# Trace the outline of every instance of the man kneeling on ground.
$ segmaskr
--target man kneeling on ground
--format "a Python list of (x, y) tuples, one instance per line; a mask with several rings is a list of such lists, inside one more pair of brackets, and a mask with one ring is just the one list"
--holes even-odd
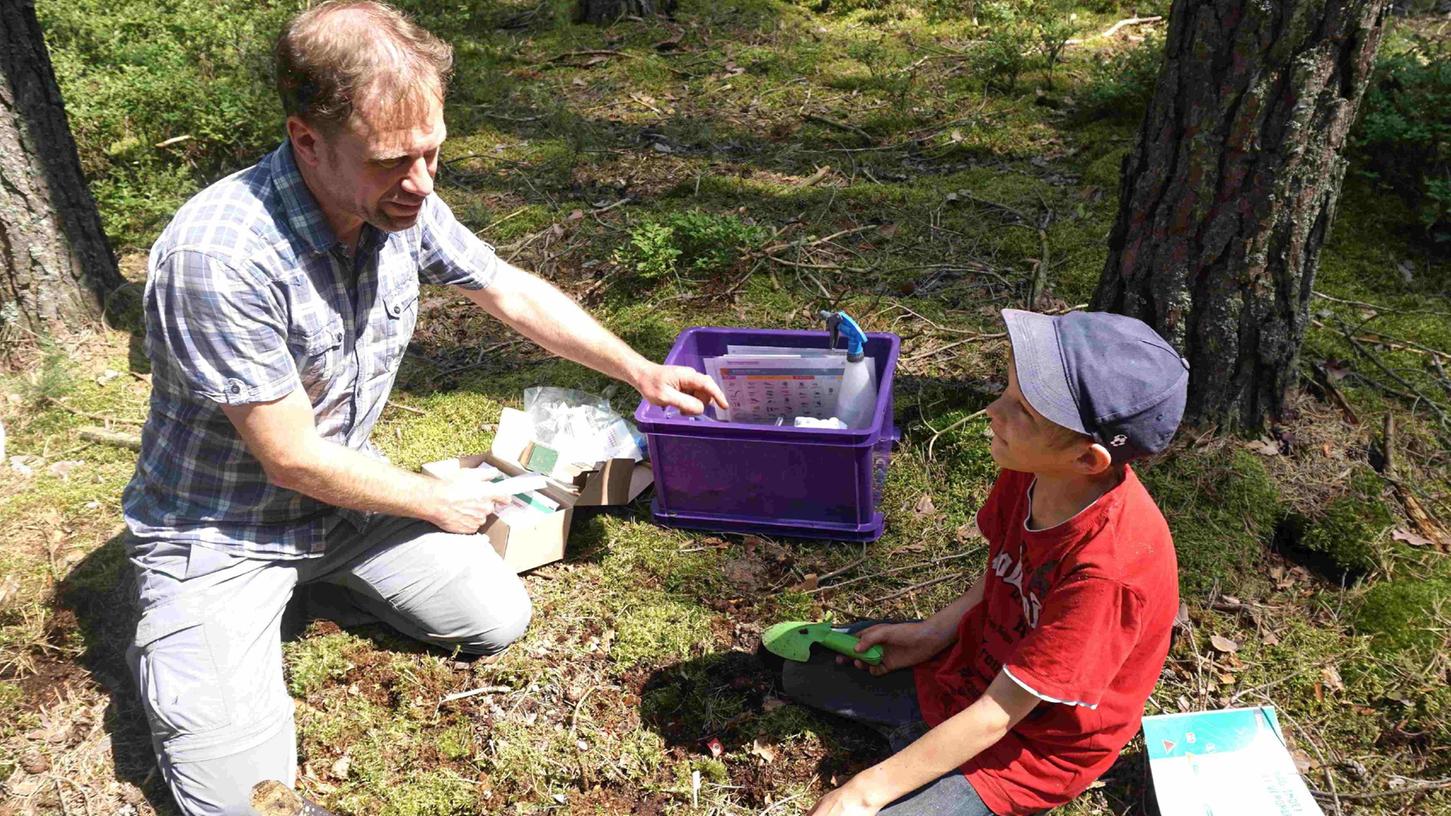
[(151, 250), (146, 297), (146, 345), (154, 387), (137, 470), (123, 497), (141, 616), (130, 654), (164, 778), (183, 811), (190, 814), (248, 814), (247, 792), (259, 779), (293, 781), (296, 758), (293, 707), (284, 683), (280, 639), (282, 611), (300, 585), (323, 586), (362, 615), (441, 648), (493, 655), (522, 635), (532, 614), (525, 588), (484, 540), (473, 536), (503, 498), (480, 480), (438, 481), (390, 466), (369, 442), (417, 320), (420, 281), (456, 287), (482, 309), (551, 351), (629, 383), (653, 402), (694, 414), (725, 399), (710, 380), (692, 369), (654, 364), (642, 358), (553, 286), (500, 260), (431, 193), (445, 131), (443, 101), (452, 49), (390, 7), (373, 2), (326, 2), (292, 18), (277, 42), (277, 73), (289, 138), (257, 164), (204, 189), (180, 210)]

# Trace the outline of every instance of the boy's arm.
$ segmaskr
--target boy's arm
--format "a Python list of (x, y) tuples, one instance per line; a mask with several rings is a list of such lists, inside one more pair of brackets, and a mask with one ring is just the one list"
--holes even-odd
[(985, 571), (965, 593), (930, 618), (918, 622), (898, 624), (880, 624), (867, 628), (860, 633), (856, 651), (861, 652), (879, 643), (884, 650), (883, 660), (878, 665), (869, 665), (857, 660), (856, 666), (877, 676), (916, 665), (930, 659), (949, 647), (957, 640), (959, 624), (964, 616), (983, 599), (986, 576)]
[(1041, 701), (1000, 671), (984, 695), (970, 706), (934, 728), (899, 753), (861, 773), (823, 799), (811, 813), (823, 816), (838, 814), (873, 814), (889, 803), (961, 766), (1001, 739)]

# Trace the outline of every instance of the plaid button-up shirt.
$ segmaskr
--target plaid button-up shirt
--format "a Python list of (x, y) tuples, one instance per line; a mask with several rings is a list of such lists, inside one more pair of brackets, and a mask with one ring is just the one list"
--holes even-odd
[(343, 518), (359, 524), (363, 516), (270, 484), (259, 461), (248, 450), (221, 406), (273, 401), (301, 388), (313, 406), (316, 431), (325, 439), (379, 456), (368, 437), (384, 406), (416, 321), (420, 280), (478, 290), (488, 285), (499, 263), (491, 248), (458, 222), (437, 195), (426, 199), (415, 227), (390, 234), (365, 225), (355, 256), (346, 256), (300, 176), (289, 144), (285, 143), (257, 164), (210, 186), (183, 206), (152, 248), (145, 296), (146, 352), (151, 362), (153, 390), (136, 471), (123, 496), (125, 519), (134, 536), (203, 543), (265, 558), (297, 558), (321, 554), (328, 532)]

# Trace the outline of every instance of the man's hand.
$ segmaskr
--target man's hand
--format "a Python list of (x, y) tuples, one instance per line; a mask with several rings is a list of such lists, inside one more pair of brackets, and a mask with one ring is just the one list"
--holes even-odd
[[(855, 647), (858, 652), (862, 652), (877, 644), (883, 645), (883, 658), (879, 665), (870, 665), (858, 660), (853, 661), (855, 666), (877, 676), (919, 664), (933, 657), (949, 646), (954, 640), (955, 630), (941, 631), (928, 621), (900, 624), (878, 624), (858, 633), (859, 641)], [(850, 658), (838, 657), (838, 661), (843, 663)]]
[(875, 805), (870, 802), (867, 793), (861, 789), (857, 777), (824, 796), (805, 816), (873, 816), (879, 812), (881, 805)]
[(638, 377), (635, 386), (645, 399), (656, 405), (664, 407), (674, 406), (687, 416), (704, 413), (706, 401), (714, 402), (718, 408), (729, 408), (726, 398), (712, 378), (688, 367), (672, 365), (668, 366), (650, 363)]
[(432, 493), (432, 507), (426, 519), (446, 532), (460, 534), (476, 534), (490, 516), (509, 503), (510, 496), (499, 494), (492, 483), (465, 475), (457, 477), (439, 480)]

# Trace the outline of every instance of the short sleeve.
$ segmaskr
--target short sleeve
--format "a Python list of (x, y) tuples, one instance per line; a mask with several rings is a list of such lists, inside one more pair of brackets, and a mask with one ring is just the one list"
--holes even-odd
[(246, 268), (239, 269), (198, 251), (179, 250), (163, 258), (151, 271), (148, 340), (161, 346), (152, 350), (153, 365), (164, 366), (186, 391), (211, 402), (233, 405), (272, 401), (288, 394), (301, 383), (287, 343), (288, 319), (279, 295), (264, 277)]
[(420, 279), (429, 283), (479, 290), (487, 287), (495, 276), (499, 260), (490, 246), (457, 221), (450, 209), (436, 194), (425, 199), (421, 220)]
[(1003, 666), (1009, 676), (1034, 695), (1048, 702), (1096, 707), (1121, 669), (1140, 637), (1142, 602), (1132, 591), (1119, 582), (1090, 575), (1070, 576), (1061, 584), (1050, 590), (1038, 613), (1038, 625), (1023, 638)]

